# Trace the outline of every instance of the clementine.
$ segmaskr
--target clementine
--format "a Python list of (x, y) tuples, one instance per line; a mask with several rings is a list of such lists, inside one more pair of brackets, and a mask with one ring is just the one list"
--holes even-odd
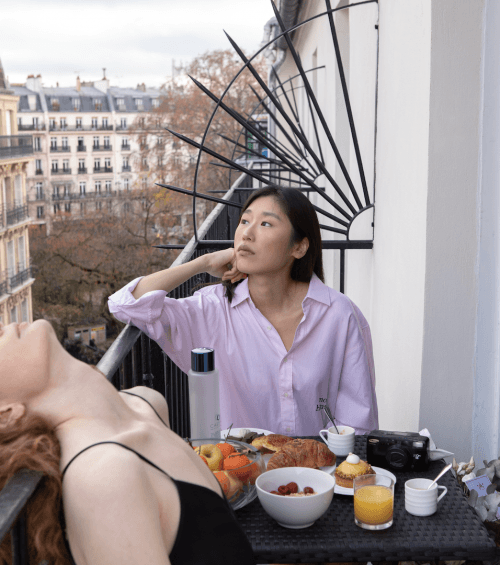
[(216, 444), (222, 453), (224, 458), (225, 458), (230, 454), (234, 453), (236, 451), (235, 450), (234, 446), (226, 442), (227, 443), (220, 443)]
[(251, 473), (249, 463), (250, 465), (250, 461), (247, 456), (242, 454), (237, 456), (227, 457), (224, 460), (224, 470), (228, 470), (229, 474), (237, 478), (243, 482), (247, 481)]
[(226, 496), (227, 496), (230, 488), (230, 480), (224, 471), (215, 471), (214, 474), (220, 484), (223, 491)]

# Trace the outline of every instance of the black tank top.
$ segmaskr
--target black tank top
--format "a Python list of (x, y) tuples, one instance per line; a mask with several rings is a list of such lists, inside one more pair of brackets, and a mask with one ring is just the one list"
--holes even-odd
[[(140, 459), (164, 474), (173, 482), (177, 489), (180, 501), (180, 517), (177, 535), (169, 558), (172, 565), (248, 565), (255, 565), (252, 547), (237, 520), (234, 511), (223, 494), (223, 498), (209, 488), (189, 482), (177, 480), (170, 476), (162, 469), (141, 454), (126, 445), (112, 441), (103, 441), (91, 445), (83, 449), (70, 460), (62, 472), (62, 479), (69, 466), (79, 455), (95, 446), (105, 444), (113, 444), (118, 445), (136, 454)], [(149, 401), (138, 395), (124, 391), (119, 391), (130, 395), (139, 397), (150, 405), (157, 415), (163, 421)], [(69, 554), (71, 555), (69, 545), (66, 541)]]

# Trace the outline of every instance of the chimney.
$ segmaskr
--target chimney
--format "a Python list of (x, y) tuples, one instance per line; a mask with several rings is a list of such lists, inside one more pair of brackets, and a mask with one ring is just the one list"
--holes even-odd
[(58, 88), (59, 87), (59, 83), (57, 81), (56, 83), (56, 87)]
[(25, 87), (31, 90), (37, 92), (41, 92), (42, 90), (42, 78), (40, 74), (35, 77), (33, 75), (29, 75), (27, 78)]
[(146, 87), (145, 83), (141, 83), (143, 84), (138, 84), (137, 86), (137, 90), (141, 90), (142, 92), (146, 92)]
[(76, 89), (79, 93), (81, 90), (81, 83), (80, 78), (81, 77), (77, 76), (76, 83)]

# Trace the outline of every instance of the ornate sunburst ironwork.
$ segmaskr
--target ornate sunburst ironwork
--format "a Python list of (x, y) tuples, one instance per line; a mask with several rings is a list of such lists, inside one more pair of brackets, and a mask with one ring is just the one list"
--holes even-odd
[[(243, 204), (201, 192), (197, 189), (201, 156), (205, 153), (217, 160), (210, 165), (226, 167), (232, 172), (244, 173), (262, 185), (288, 183), (307, 193), (315, 193), (332, 208), (331, 212), (321, 206), (314, 205), (319, 216), (321, 229), (338, 234), (336, 239), (323, 239), (323, 249), (340, 249), (342, 270), (345, 249), (369, 249), (373, 247), (373, 239), (350, 239), (350, 230), (354, 220), (364, 212), (374, 207), (369, 193), (354, 120), (334, 17), (335, 12), (374, 3), (379, 0), (367, 0), (332, 9), (330, 0), (325, 0), (326, 10), (287, 29), (275, 4), (270, 0), (281, 32), (260, 48), (251, 58), (247, 58), (235, 41), (226, 33), (230, 43), (242, 61), (242, 67), (219, 97), (194, 78), (190, 77), (199, 89), (216, 104), (200, 142), (165, 127), (173, 135), (198, 151), (192, 191), (168, 184), (157, 183), (161, 187), (193, 197), (193, 224), (195, 242), (200, 243), (196, 221), (196, 199), (200, 198), (240, 209)], [(356, 187), (337, 145), (311, 84), (310, 73), (325, 68), (321, 66), (305, 70), (291, 38), (293, 32), (323, 16), (328, 19), (357, 168), (360, 186)], [(258, 56), (282, 37), (297, 68), (296, 75), (282, 82), (273, 67), (275, 86), (271, 88), (259, 74), (253, 63)], [(226, 157), (206, 146), (207, 137), (217, 111), (224, 111), (242, 127), (236, 139), (221, 135), (225, 140), (233, 145), (232, 157)], [(249, 71), (265, 95), (261, 96), (251, 87), (256, 103), (252, 111), (245, 116), (227, 105), (224, 99), (234, 83), (245, 70)], [(301, 123), (297, 97), (298, 88), (303, 90), (307, 99), (307, 109), (313, 132), (312, 140), (308, 138)], [(325, 164), (324, 151), (321, 141), (322, 136), (326, 137), (328, 147), (332, 150), (343, 180), (338, 182)], [(277, 134), (262, 132), (255, 116), (266, 113)], [(204, 248), (221, 248), (233, 245), (231, 240), (204, 240), (202, 244)], [(266, 156), (242, 142), (248, 134), (269, 152)], [(257, 156), (263, 166), (257, 171), (249, 165), (249, 159), (241, 159), (245, 155)], [(155, 247), (171, 249), (184, 247), (166, 244)], [(328, 182), (335, 196), (330, 196), (325, 187)], [(321, 224), (321, 217), (330, 219), (331, 225)]]

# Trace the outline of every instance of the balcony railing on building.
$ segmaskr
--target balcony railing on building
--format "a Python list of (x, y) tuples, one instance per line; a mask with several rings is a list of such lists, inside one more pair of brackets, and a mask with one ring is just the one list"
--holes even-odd
[(32, 278), (32, 269), (31, 265), (27, 266), (24, 264), (17, 264), (17, 273), (9, 277), (9, 286), (11, 291), (21, 286), (30, 279)]
[(68, 146), (51, 146), (50, 148), (50, 152), (70, 152), (70, 147)]
[(54, 175), (67, 175), (71, 174), (71, 168), (66, 168), (58, 169), (60, 168), (56, 169), (51, 169), (51, 174)]
[(33, 154), (33, 135), (12, 135), (10, 136), (0, 136), (0, 160), (5, 159), (12, 159), (12, 158), (28, 156)]
[(93, 145), (92, 149), (94, 150), (92, 151), (112, 151), (112, 145), (110, 144), (104, 145)]
[(5, 209), (5, 213), (6, 221), (5, 225), (8, 227), (22, 222), (29, 219), (28, 210), (28, 206), (25, 202), (21, 204), (6, 205)]
[(85, 152), (86, 150), (86, 146), (84, 145), (77, 145), (77, 151), (81, 152)]
[(79, 167), (77, 172), (79, 173), (77, 174), (86, 174), (87, 172), (87, 168), (85, 167)]
[(126, 165), (122, 166), (122, 172), (131, 172), (131, 166), (129, 165)]
[(41, 123), (37, 124), (18, 124), (18, 131), (43, 131), (47, 128), (45, 128), (45, 124)]
[(127, 151), (131, 149), (131, 146), (128, 144), (122, 144), (121, 146), (121, 150), (123, 151)]

